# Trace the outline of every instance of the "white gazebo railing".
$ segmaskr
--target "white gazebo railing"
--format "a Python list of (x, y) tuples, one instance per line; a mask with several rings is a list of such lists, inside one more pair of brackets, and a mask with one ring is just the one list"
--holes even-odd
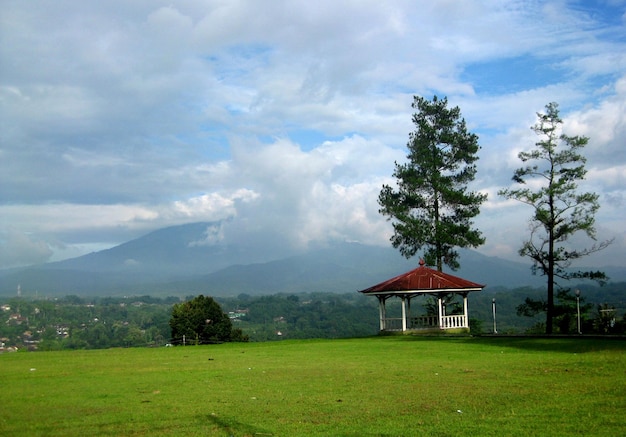
[(384, 329), (382, 330), (389, 331), (402, 331), (403, 329), (403, 319), (401, 318), (386, 318), (382, 320), (384, 324)]
[(438, 327), (438, 317), (435, 315), (431, 315), (429, 316), (425, 316), (411, 317), (410, 322), (410, 329), (417, 329), (434, 328)]
[(450, 315), (448, 316), (442, 316), (441, 321), (442, 324), (441, 329), (462, 328), (468, 328), (469, 326), (467, 322), (467, 315)]
[[(438, 325), (439, 317), (435, 315), (431, 316), (425, 316), (409, 317), (406, 329), (416, 330), (438, 328), (443, 329), (466, 328), (468, 327), (466, 315), (457, 315), (441, 316), (441, 326)], [(403, 317), (393, 317), (391, 318), (385, 318), (382, 320), (385, 331), (403, 331)]]

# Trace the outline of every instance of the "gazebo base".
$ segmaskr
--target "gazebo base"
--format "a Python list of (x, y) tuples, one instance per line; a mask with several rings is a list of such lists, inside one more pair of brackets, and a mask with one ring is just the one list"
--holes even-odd
[(400, 330), (385, 330), (379, 331), (379, 335), (438, 335), (442, 336), (451, 335), (470, 335), (470, 328), (452, 328), (448, 329), (430, 328), (426, 328), (424, 329), (408, 329), (404, 331)]

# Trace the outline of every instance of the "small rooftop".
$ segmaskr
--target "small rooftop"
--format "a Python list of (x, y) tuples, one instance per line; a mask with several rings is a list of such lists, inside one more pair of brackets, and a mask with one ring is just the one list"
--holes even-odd
[(420, 260), (419, 267), (373, 286), (359, 292), (366, 294), (389, 294), (395, 292), (441, 292), (464, 291), (479, 291), (486, 286), (429, 268), (425, 264), (423, 260)]

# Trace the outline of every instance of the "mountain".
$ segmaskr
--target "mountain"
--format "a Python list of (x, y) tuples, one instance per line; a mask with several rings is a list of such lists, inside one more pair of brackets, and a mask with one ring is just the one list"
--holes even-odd
[(149, 275), (161, 278), (211, 272), (231, 265), (236, 262), (258, 262), (263, 258), (251, 256), (250, 252), (241, 247), (230, 247), (208, 242), (213, 229), (219, 226), (219, 222), (213, 223), (202, 222), (164, 228), (112, 248), (71, 259), (42, 265), (39, 269), (98, 272), (114, 272)]
[[(327, 248), (313, 251), (303, 254), (261, 264), (235, 265), (197, 278), (168, 285), (171, 291), (185, 289), (207, 294), (219, 295), (292, 293), (303, 292), (323, 291), (339, 293), (357, 291), (378, 283), (417, 267), (418, 259), (405, 259), (395, 249), (363, 245), (356, 243), (340, 243)], [(464, 267), (458, 271), (449, 273), (486, 285), (502, 285), (510, 288), (524, 286), (540, 286), (545, 282), (542, 278), (532, 275), (529, 266), (493, 257), (487, 257), (475, 251), (463, 250), (460, 255)]]
[(231, 247), (221, 244), (210, 244), (210, 236), (219, 223), (202, 222), (164, 228), (112, 248), (71, 259), (23, 268), (0, 271), (0, 294), (13, 294), (20, 283), (22, 290), (37, 291), (45, 295), (113, 293), (133, 293), (139, 286), (153, 288), (156, 284), (208, 273), (224, 268), (238, 262), (249, 263), (267, 261), (263, 254), (245, 247)]
[[(357, 243), (339, 243), (276, 259), (268, 259), (267, 251), (247, 247), (209, 244), (211, 234), (218, 223), (194, 223), (161, 229), (110, 249), (67, 260), (19, 269), (0, 271), (0, 295), (14, 295), (19, 284), (24, 295), (60, 296), (69, 294), (86, 295), (173, 295), (184, 296), (201, 293), (218, 296), (237, 295), (243, 293), (253, 295), (317, 291), (336, 292), (351, 292), (363, 289), (416, 267), (419, 259), (405, 260), (394, 248), (362, 245)], [(502, 286), (513, 288), (524, 286), (544, 286), (545, 278), (531, 275), (529, 265), (484, 255), (472, 250), (460, 250), (462, 269), (450, 273), (491, 287)], [(626, 280), (626, 274), (621, 268), (606, 271), (614, 282)]]

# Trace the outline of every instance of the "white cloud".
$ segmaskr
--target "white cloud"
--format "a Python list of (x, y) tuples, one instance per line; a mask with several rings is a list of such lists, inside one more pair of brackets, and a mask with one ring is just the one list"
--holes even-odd
[(401, 159), (403, 154), (375, 141), (368, 141), (359, 137), (349, 137), (339, 141), (328, 141), (307, 153), (296, 145), (286, 140), (279, 140), (269, 145), (256, 145), (254, 149), (238, 148), (233, 163), (235, 172), (242, 181), (258, 186), (260, 198), (255, 210), (256, 220), (267, 220), (266, 226), (275, 227), (293, 235), (294, 239), (300, 242), (324, 238), (324, 232), (331, 238), (337, 227), (344, 228), (342, 232), (354, 239), (368, 230), (363, 226), (355, 227), (355, 215), (362, 215), (361, 226), (367, 216), (371, 223), (367, 227), (376, 227), (381, 218), (377, 213), (376, 199), (382, 183), (378, 174), (392, 172), (394, 158)]
[(16, 267), (26, 265), (42, 263), (48, 261), (53, 252), (46, 241), (33, 235), (22, 232), (12, 229), (0, 230), (0, 266), (5, 267)]
[(623, 143), (623, 139), (626, 135), (626, 76), (622, 76), (614, 85), (614, 92), (596, 106), (586, 107), (581, 110), (569, 114), (563, 122), (567, 128), (567, 134), (585, 136), (591, 139), (586, 149), (593, 157), (592, 165), (604, 165), (622, 164), (626, 158), (626, 150)]
[(202, 239), (195, 241), (190, 242), (189, 245), (190, 247), (205, 246), (212, 246), (218, 244), (224, 240), (224, 232), (223, 225), (222, 222), (207, 226)]
[(184, 201), (175, 201), (171, 210), (163, 213), (165, 215), (182, 216), (188, 219), (199, 221), (215, 221), (227, 219), (236, 215), (236, 201), (249, 202), (259, 197), (258, 193), (245, 189), (239, 189), (227, 197), (217, 193), (206, 194), (190, 198)]
[(301, 224), (296, 230), (295, 240), (300, 244), (305, 245), (311, 242), (346, 241), (357, 241), (367, 244), (383, 245), (387, 243), (391, 234), (389, 225), (381, 219), (377, 211), (378, 207), (376, 200), (382, 185), (382, 180), (375, 180), (368, 183), (360, 183), (347, 186), (337, 184), (325, 185), (317, 182), (312, 188), (309, 196), (301, 207)]
[[(0, 215), (4, 218), (0, 228), (29, 236), (23, 246), (37, 260), (58, 256), (120, 242), (158, 227), (190, 221), (230, 220), (219, 229), (206, 233), (210, 242), (255, 236), (301, 244), (340, 239), (386, 244), (391, 226), (378, 214), (377, 195), (383, 182), (390, 180), (394, 161), (402, 161), (411, 126), (412, 95), (448, 95), (451, 104), (460, 106), (471, 130), (479, 132), (482, 148), (476, 188), (490, 193), (483, 220), (490, 253), (515, 255), (512, 227), (525, 229), (524, 215), (494, 194), (509, 183), (513, 170), (520, 165), (517, 152), (530, 148), (537, 139), (529, 127), (548, 101), (560, 102), (569, 132), (590, 136), (587, 186), (601, 193), (604, 204), (597, 220), (612, 230), (624, 229), (614, 218), (624, 215), (623, 192), (626, 81), (623, 77), (626, 50), (617, 28), (589, 10), (570, 7), (566, 1), (555, 4), (523, 0), (476, 2), (316, 2), (294, 1), (78, 2), (66, 0), (50, 5), (46, 2), (10, 2), (3, 5), (0, 82)], [(510, 59), (528, 59), (518, 79), (506, 66)], [(468, 79), (463, 73), (481, 64), (491, 70)], [(538, 68), (555, 73), (545, 80), (535, 74)], [(539, 77), (534, 83), (525, 82), (525, 76)]]
[(14, 229), (27, 233), (35, 229), (39, 230), (43, 233), (50, 234), (58, 232), (62, 233), (73, 230), (81, 232), (87, 229), (98, 228), (103, 229), (153, 220), (158, 217), (158, 213), (144, 206), (132, 205), (90, 205), (68, 204), (48, 204), (46, 205), (0, 205), (0, 213), (8, 222), (13, 223)]

